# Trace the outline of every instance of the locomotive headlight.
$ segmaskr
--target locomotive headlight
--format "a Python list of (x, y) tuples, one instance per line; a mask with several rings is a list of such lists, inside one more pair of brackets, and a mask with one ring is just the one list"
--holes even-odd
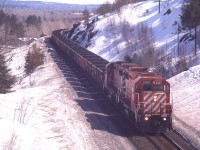
[(147, 121), (150, 119), (147, 117), (144, 118), (146, 122)]
[(166, 121), (166, 118), (164, 116), (163, 120)]
[(154, 96), (154, 100), (156, 103), (157, 100), (157, 96)]

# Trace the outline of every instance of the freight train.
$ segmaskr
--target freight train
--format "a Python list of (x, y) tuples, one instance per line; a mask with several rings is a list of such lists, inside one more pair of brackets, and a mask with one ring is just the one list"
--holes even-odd
[(148, 71), (148, 69), (133, 63), (124, 62), (120, 61), (116, 62), (109, 62), (101, 57), (82, 47), (73, 41), (65, 37), (64, 37), (63, 33), (67, 31), (63, 30), (57, 30), (52, 32), (51, 38), (51, 42), (57, 46), (62, 53), (69, 56), (87, 75), (90, 78), (106, 93), (107, 99), (113, 102), (123, 111), (126, 116), (134, 125), (142, 130), (142, 131), (155, 133), (162, 132), (172, 129), (172, 104), (170, 100), (170, 85), (164, 78), (153, 73)]

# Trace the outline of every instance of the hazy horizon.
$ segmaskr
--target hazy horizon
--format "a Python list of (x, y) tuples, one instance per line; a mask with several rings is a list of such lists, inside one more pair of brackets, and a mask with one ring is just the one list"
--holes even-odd
[(114, 0), (86, 0), (82, 1), (76, 0), (14, 0), (17, 1), (37, 1), (52, 2), (62, 3), (71, 4), (102, 4), (108, 2), (112, 3)]

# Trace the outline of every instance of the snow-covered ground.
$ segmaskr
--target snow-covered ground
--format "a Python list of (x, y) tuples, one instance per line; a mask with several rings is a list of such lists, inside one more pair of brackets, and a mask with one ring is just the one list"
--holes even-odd
[[(78, 111), (73, 100), (77, 96), (73, 92), (54, 62), (48, 53), (42, 38), (41, 40), (36, 42), (38, 46), (42, 48), (45, 52), (46, 58), (45, 64), (38, 68), (34, 73), (27, 77), (24, 72), (25, 56), (32, 44), (24, 47), (12, 50), (13, 51), (7, 55), (13, 56), (10, 66), (12, 70), (13, 75), (17, 76), (17, 82), (13, 88), (13, 92), (8, 94), (0, 94), (0, 132), (1, 136), (0, 141), (0, 145), (1, 149), (46, 149), (60, 149), (63, 147), (69, 148), (72, 144), (75, 150), (81, 147), (84, 141), (78, 139), (82, 138), (73, 133), (82, 133), (81, 124), (77, 124), (71, 123), (73, 119), (78, 117), (77, 113)], [(69, 103), (66, 105), (66, 100)]]
[[(124, 149), (133, 149), (125, 139), (119, 136), (115, 136), (110, 133), (92, 130), (86, 119), (83, 111), (78, 104), (74, 101), (78, 96), (64, 77), (49, 53), (43, 39), (42, 38), (34, 42), (45, 51), (46, 59), (45, 64), (36, 69), (34, 73), (29, 76), (25, 75), (24, 70), (25, 56), (32, 44), (13, 50), (7, 55), (13, 56), (12, 60), (9, 65), (12, 70), (13, 75), (17, 76), (17, 82), (14, 86), (11, 93), (5, 94), (0, 94), (0, 149), (7, 149), (33, 149), (101, 149), (96, 146), (97, 141), (103, 137), (108, 137), (108, 139), (114, 139), (113, 142), (120, 144), (125, 143)], [(177, 32), (177, 23), (180, 23), (179, 16), (182, 0), (170, 0), (162, 1), (161, 6), (161, 13), (158, 15), (158, 1), (149, 0), (132, 5), (124, 6), (120, 14), (108, 14), (104, 16), (100, 16), (93, 26), (87, 29), (86, 35), (88, 35), (93, 32), (98, 31), (91, 40), (88, 49), (96, 53), (110, 61), (121, 60), (126, 52), (126, 43), (124, 43), (124, 35), (121, 34), (122, 29), (118, 26), (122, 20), (126, 20), (124, 23), (129, 29), (140, 21), (152, 27), (155, 35), (156, 47), (160, 48), (165, 47), (171, 47), (162, 53), (172, 53), (176, 58), (176, 45), (177, 34), (173, 34)], [(200, 148), (200, 92), (199, 88), (200, 84), (200, 64), (170, 79), (171, 87), (171, 92), (173, 93), (174, 109), (174, 127), (178, 130), (192, 142)], [(84, 31), (86, 28), (82, 23), (75, 31), (73, 36), (80, 31)], [(104, 138), (104, 149), (110, 149), (110, 141)], [(88, 38), (86, 37), (81, 43), (84, 47), (88, 42)], [(170, 7), (172, 13), (163, 15)], [(184, 46), (193, 46), (193, 42), (187, 43)], [(185, 34), (181, 32), (181, 37)], [(111, 147), (116, 149), (120, 147)], [(127, 26), (126, 22), (131, 25)], [(192, 54), (191, 50), (188, 54)]]
[[(86, 112), (84, 112), (76, 100), (79, 98), (71, 86), (66, 80), (64, 76), (59, 69), (57, 65), (53, 60), (47, 48), (43, 38), (42, 38), (32, 43), (28, 46), (26, 46), (12, 50), (7, 56), (8, 57), (12, 56), (12, 60), (9, 65), (12, 70), (12, 74), (17, 77), (17, 81), (13, 88), (12, 87), (13, 92), (6, 94), (0, 94), (0, 149), (5, 150), (9, 149), (32, 150), (47, 150), (70, 149), (76, 150), (110, 149), (134, 149), (127, 139), (111, 133), (92, 129), (92, 128), (86, 117)], [(37, 68), (35, 72), (28, 76), (24, 73), (25, 55), (34, 43), (44, 51), (46, 57), (45, 64)], [(108, 121), (109, 126), (114, 130), (114, 126)]]
[(174, 114), (173, 124), (176, 129), (180, 131), (181, 135), (182, 134), (191, 140), (191, 142), (198, 146), (200, 149), (200, 87), (200, 65), (188, 69), (190, 70), (181, 73), (173, 77), (168, 80), (170, 82), (171, 86), (171, 91), (173, 94), (174, 108), (173, 106)]

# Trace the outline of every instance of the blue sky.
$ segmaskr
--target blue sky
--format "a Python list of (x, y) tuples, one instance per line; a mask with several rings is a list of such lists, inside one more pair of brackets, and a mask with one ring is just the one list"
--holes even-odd
[(102, 4), (108, 1), (112, 3), (114, 0), (25, 0), (28, 1), (38, 1), (53, 2), (58, 2), (72, 4)]

